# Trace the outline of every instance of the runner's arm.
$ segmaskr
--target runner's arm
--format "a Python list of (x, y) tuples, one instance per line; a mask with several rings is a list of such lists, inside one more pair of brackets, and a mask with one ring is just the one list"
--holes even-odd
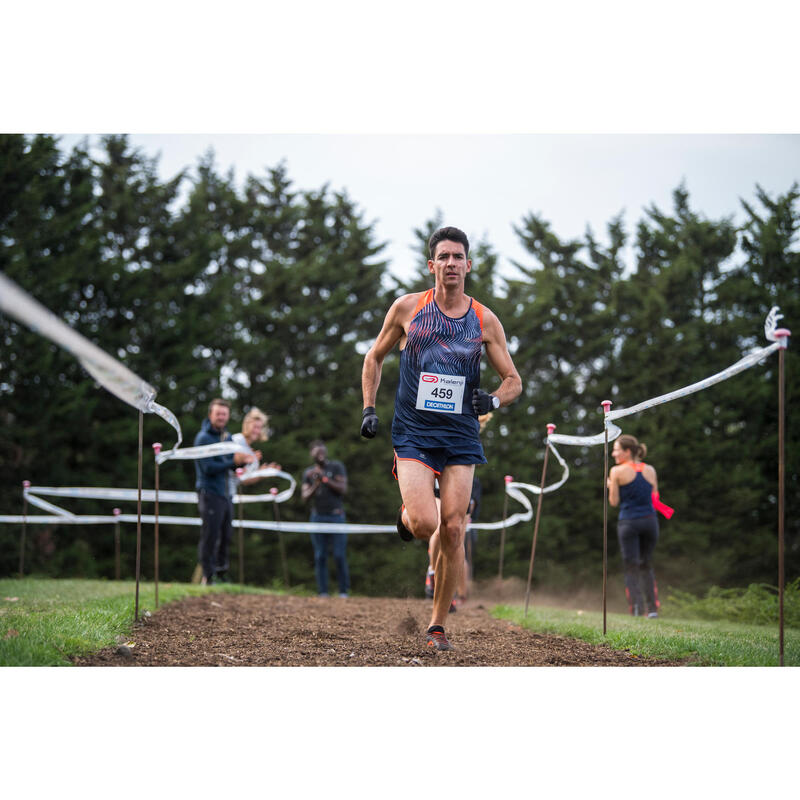
[(658, 493), (658, 485), (656, 472), (655, 468), (648, 464), (645, 467), (645, 478), (651, 483), (652, 487), (652, 491)]
[(500, 386), (491, 393), (499, 398), (500, 406), (508, 406), (520, 395), (522, 388), (521, 379), (514, 365), (508, 348), (504, 330), (499, 320), (494, 313), (487, 309), (485, 310), (483, 339), (486, 349), (486, 354), (490, 364), (502, 381)]
[(617, 468), (612, 466), (607, 483), (609, 494), (608, 500), (610, 505), (614, 507), (619, 506), (619, 488)]
[(378, 387), (380, 382), (382, 366), (385, 357), (403, 336), (405, 332), (403, 321), (403, 316), (407, 311), (410, 297), (416, 300), (416, 295), (405, 295), (394, 302), (387, 313), (381, 330), (375, 342), (365, 356), (362, 372), (362, 386), (363, 408), (375, 407)]

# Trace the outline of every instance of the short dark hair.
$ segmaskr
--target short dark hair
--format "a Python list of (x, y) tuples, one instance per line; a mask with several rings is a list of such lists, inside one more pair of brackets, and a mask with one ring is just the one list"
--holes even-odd
[(465, 233), (459, 229), (454, 227), (444, 227), (435, 231), (431, 236), (428, 243), (430, 260), (434, 258), (437, 245), (442, 241), (451, 241), (459, 243), (464, 246), (466, 256), (469, 257), (469, 242)]
[(310, 451), (314, 449), (319, 446), (326, 447), (325, 443), (323, 440), (319, 439), (315, 439), (310, 443), (309, 448)]
[(209, 403), (208, 410), (209, 415), (214, 405), (218, 405), (226, 407), (230, 411), (231, 406), (229, 402), (222, 398), (215, 398)]

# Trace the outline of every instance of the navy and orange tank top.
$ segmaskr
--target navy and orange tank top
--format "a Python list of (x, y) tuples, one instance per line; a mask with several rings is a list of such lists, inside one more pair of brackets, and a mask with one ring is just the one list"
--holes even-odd
[(482, 345), (484, 307), (472, 298), (466, 314), (459, 318), (446, 317), (434, 300), (434, 288), (421, 294), (408, 329), (406, 344), (401, 352), (399, 381), (395, 401), (395, 412), (392, 425), (392, 440), (395, 447), (410, 444), (432, 448), (479, 440), (479, 424), (472, 406), (472, 391), (479, 386)]
[(646, 479), (642, 473), (645, 465), (643, 462), (635, 462), (630, 464), (637, 473), (633, 481), (625, 485), (619, 485), (620, 505), (619, 519), (629, 519), (654, 515), (655, 511), (652, 498), (653, 486)]

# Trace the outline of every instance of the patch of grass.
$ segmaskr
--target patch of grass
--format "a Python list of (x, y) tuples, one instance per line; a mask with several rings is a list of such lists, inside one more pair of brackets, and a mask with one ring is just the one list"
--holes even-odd
[[(129, 637), (133, 630), (135, 603), (135, 582), (38, 579), (0, 579), (0, 666), (71, 666), (70, 657), (88, 654), (102, 648), (116, 644), (118, 636)], [(229, 584), (223, 586), (203, 587), (193, 584), (159, 582), (159, 607), (186, 597), (210, 593), (269, 593), (262, 589)], [(155, 612), (155, 592), (153, 583), (139, 583), (139, 615)]]
[[(673, 660), (688, 659), (687, 664), (709, 666), (779, 666), (779, 634), (777, 625), (764, 626), (725, 621), (692, 620), (670, 615), (650, 619), (619, 614), (607, 614), (607, 634), (603, 636), (603, 612), (591, 612), (531, 606), (526, 619), (523, 608), (515, 606), (497, 606), (492, 614), (534, 631), (573, 637), (594, 644), (604, 644), (619, 650), (628, 650), (632, 655)], [(784, 628), (784, 665), (800, 666), (800, 629)]]
[[(671, 590), (665, 603), (671, 614), (690, 619), (725, 620), (749, 624), (764, 625), (777, 625), (779, 620), (778, 593), (777, 587), (764, 584), (751, 584), (746, 589), (738, 588), (724, 589), (715, 586), (710, 588), (704, 598), (698, 598), (689, 593), (677, 590)], [(800, 629), (800, 577), (784, 586), (784, 625)]]

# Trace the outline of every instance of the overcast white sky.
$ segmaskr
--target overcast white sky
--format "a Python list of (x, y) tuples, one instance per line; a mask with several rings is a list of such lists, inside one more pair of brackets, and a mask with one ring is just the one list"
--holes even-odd
[[(531, 264), (512, 229), (529, 210), (544, 215), (560, 238), (581, 237), (589, 225), (603, 242), (608, 221), (622, 211), (627, 230), (633, 234), (644, 207), (654, 203), (666, 211), (672, 208), (672, 191), (684, 180), (694, 208), (710, 218), (742, 214), (739, 199), (753, 200), (756, 182), (772, 193), (786, 192), (795, 180), (800, 182), (800, 135), (440, 135), (133, 134), (132, 143), (150, 155), (159, 155), (162, 178), (170, 178), (183, 168), (192, 167), (208, 148), (214, 149), (220, 171), (233, 169), (239, 183), (248, 174), (261, 174), (284, 159), (296, 188), (317, 189), (327, 182), (335, 190), (345, 189), (364, 212), (365, 221), (375, 221), (377, 240), (389, 242), (384, 252), (395, 275), (407, 277), (413, 268), (413, 230), (442, 209), (446, 223), (463, 228), (474, 242), (485, 235), (499, 253), (504, 274), (513, 274), (511, 259)], [(69, 134), (62, 142), (70, 147), (82, 137)], [(626, 255), (632, 259), (633, 244)]]

